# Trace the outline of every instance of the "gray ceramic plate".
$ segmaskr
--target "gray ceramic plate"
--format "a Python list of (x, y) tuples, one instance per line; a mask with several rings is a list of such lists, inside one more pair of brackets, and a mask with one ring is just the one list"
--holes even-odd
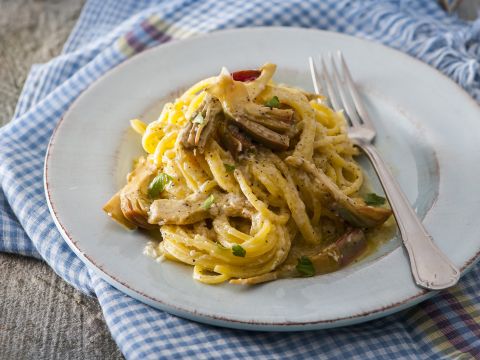
[(202, 78), (216, 74), (223, 65), (231, 69), (255, 68), (268, 61), (278, 64), (277, 80), (311, 90), (306, 59), (312, 54), (340, 49), (344, 52), (378, 129), (378, 147), (438, 245), (458, 267), (465, 271), (477, 258), (480, 247), (480, 203), (475, 195), (480, 175), (480, 111), (478, 105), (453, 82), (430, 67), (404, 54), (377, 44), (334, 33), (292, 28), (262, 28), (226, 31), (164, 45), (138, 55), (110, 72), (85, 91), (70, 108), (52, 137), (45, 164), (45, 185), (48, 202), (58, 228), (74, 252), (109, 283), (129, 295), (155, 307), (193, 320), (229, 327), (257, 330), (308, 330), (347, 325), (380, 317), (413, 305), (432, 295), (415, 286), (412, 280), (407, 259), (398, 239), (393, 239), (367, 259), (336, 273), (304, 279), (286, 279), (254, 287), (242, 287), (230, 285), (210, 286), (193, 281), (191, 268), (170, 262), (158, 263), (141, 254), (147, 239), (137, 232), (128, 232), (109, 219), (101, 210), (103, 204), (123, 184), (133, 158), (141, 152), (139, 136), (129, 129), (128, 120), (143, 114), (162, 99)]

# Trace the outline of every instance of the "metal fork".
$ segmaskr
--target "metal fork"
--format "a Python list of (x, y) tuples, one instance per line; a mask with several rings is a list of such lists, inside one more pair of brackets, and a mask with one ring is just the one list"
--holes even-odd
[[(308, 58), (315, 92), (320, 95), (322, 88), (321, 83), (325, 84), (326, 94), (331, 105), (337, 111), (344, 109), (349, 126), (348, 133), (350, 138), (368, 157), (376, 171), (391, 207), (401, 233), (402, 240), (410, 261), (411, 271), (417, 285), (426, 289), (437, 290), (447, 288), (456, 284), (460, 276), (460, 272), (456, 267), (434, 243), (414, 211), (400, 187), (372, 143), (376, 135), (375, 128), (357, 91), (348, 68), (341, 52), (337, 53), (338, 61), (330, 53), (328, 57), (332, 75), (330, 75), (324, 58), (320, 55), (321, 72), (319, 77), (314, 61), (312, 57)], [(337, 67), (341, 68), (342, 77)]]

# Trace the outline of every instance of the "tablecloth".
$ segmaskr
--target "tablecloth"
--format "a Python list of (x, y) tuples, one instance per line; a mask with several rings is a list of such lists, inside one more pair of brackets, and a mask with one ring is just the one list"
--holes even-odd
[(480, 22), (465, 22), (443, 12), (435, 0), (353, 0), (235, 1), (195, 0), (143, 1), (88, 0), (77, 23), (61, 53), (47, 63), (33, 66), (27, 79), (12, 122), (0, 129), (0, 250), (44, 259), (63, 279), (85, 293), (97, 297), (112, 335), (125, 356), (130, 359), (168, 358), (231, 359), (244, 358), (267, 359), (289, 359), (312, 358), (346, 359), (403, 358), (407, 359), (480, 358), (480, 265), (476, 265), (456, 286), (413, 308), (379, 320), (344, 328), (298, 333), (258, 333), (212, 327), (185, 320), (142, 304), (112, 287), (87, 268), (68, 247), (57, 230), (47, 208), (42, 180), (44, 156), (49, 139), (56, 124), (68, 107), (89, 84), (113, 67), (145, 49), (199, 34), (227, 28), (261, 26), (290, 26), (316, 28), (345, 33), (383, 43), (408, 53), (432, 65), (461, 85), (471, 96), (480, 102)]

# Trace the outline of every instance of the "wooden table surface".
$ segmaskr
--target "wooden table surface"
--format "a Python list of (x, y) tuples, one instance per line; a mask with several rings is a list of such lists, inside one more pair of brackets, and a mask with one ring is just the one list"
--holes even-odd
[[(43, 262), (34, 259), (13, 255), (0, 253), (0, 359), (122, 359), (123, 357), (111, 337), (96, 299), (85, 296), (66, 283)], [(12, 117), (17, 100), (30, 67), (34, 63), (44, 62), (57, 55), (76, 21), (84, 0), (0, 0), (0, 125), (7, 123)], [(460, 12), (465, 18), (471, 18), (475, 7), (480, 6), (480, 0), (466, 1)]]
[[(0, 253), (0, 359), (122, 359), (123, 357), (110, 335), (97, 300), (84, 295), (65, 282), (52, 271), (50, 267), (41, 261), (20, 256)], [(84, 0), (0, 0), (0, 125), (7, 123), (12, 117), (17, 100), (28, 72), (32, 64), (45, 62), (59, 53), (78, 17)]]

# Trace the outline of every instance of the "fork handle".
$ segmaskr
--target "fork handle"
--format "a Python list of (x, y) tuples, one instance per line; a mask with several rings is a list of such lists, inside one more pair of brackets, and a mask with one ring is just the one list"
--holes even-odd
[(381, 181), (383, 188), (388, 199), (401, 234), (402, 240), (409, 257), (412, 274), (417, 285), (426, 289), (437, 290), (443, 289), (455, 285), (458, 281), (460, 276), (460, 272), (457, 268), (435, 244), (408, 201), (399, 185), (380, 156), (375, 147), (370, 143), (356, 139), (355, 142), (364, 152), (368, 157)]

